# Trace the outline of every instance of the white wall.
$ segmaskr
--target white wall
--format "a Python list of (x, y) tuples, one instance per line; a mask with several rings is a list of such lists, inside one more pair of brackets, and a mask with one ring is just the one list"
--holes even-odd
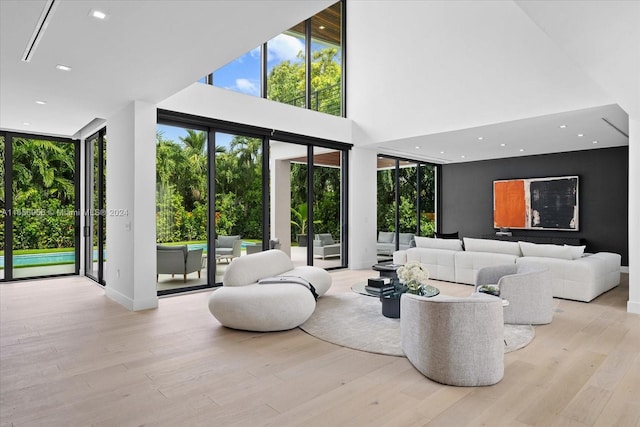
[(130, 310), (141, 310), (158, 307), (156, 288), (155, 209), (155, 175), (156, 105), (138, 101), (134, 101), (107, 119), (108, 132), (106, 178), (106, 200), (107, 244), (108, 258), (106, 263), (108, 282), (105, 288), (106, 295), (123, 305)]
[(376, 171), (377, 163), (377, 152), (364, 148), (355, 147), (350, 151), (349, 166), (350, 164), (349, 187), (350, 203), (348, 215), (349, 231), (349, 268), (354, 269), (366, 269), (377, 263), (376, 245), (377, 235), (377, 175)]
[(271, 187), (270, 192), (270, 237), (279, 239), (280, 245), (280, 249), (290, 256), (291, 252), (291, 187), (290, 183), (291, 179), (290, 168), (291, 162), (285, 159), (270, 158), (270, 183)]
[(348, 56), (347, 60), (348, 114), (372, 142), (388, 141), (461, 129), (615, 103), (542, 32), (518, 6), (509, 1), (390, 1), (352, 0), (347, 2)]
[(351, 120), (300, 108), (273, 101), (247, 95), (209, 85), (195, 83), (182, 91), (158, 104), (158, 108), (200, 116), (271, 129), (347, 143), (351, 143)]
[(627, 308), (629, 312), (640, 314), (640, 119), (630, 118), (629, 159), (629, 228), (629, 297)]

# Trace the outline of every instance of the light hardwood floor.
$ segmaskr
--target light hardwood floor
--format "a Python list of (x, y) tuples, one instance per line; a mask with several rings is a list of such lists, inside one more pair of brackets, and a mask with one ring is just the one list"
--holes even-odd
[[(312, 337), (298, 329), (276, 333), (254, 333), (222, 328), (207, 310), (209, 291), (161, 299), (159, 309), (132, 313), (105, 297), (103, 289), (80, 277), (0, 284), (0, 426), (290, 426), (468, 426), (639, 426), (640, 420), (640, 315), (627, 314), (628, 276), (623, 274), (623, 284), (590, 303), (556, 300), (553, 324), (535, 327), (536, 337), (528, 347), (505, 355), (505, 378), (492, 387), (466, 388), (443, 386), (429, 380), (416, 371), (405, 358), (378, 355), (339, 347)], [(333, 272), (334, 284), (330, 292), (349, 292), (349, 285), (375, 275), (372, 271), (345, 271)], [(471, 292), (470, 286), (436, 282), (443, 294), (465, 295)]]

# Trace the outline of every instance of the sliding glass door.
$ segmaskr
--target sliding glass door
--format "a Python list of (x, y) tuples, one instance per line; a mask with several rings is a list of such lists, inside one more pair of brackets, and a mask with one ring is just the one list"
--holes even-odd
[(343, 232), (344, 228), (343, 201), (344, 189), (342, 184), (343, 168), (343, 160), (342, 151), (318, 147), (314, 147), (313, 154), (313, 223), (314, 236), (312, 244), (313, 248), (313, 264), (324, 268), (339, 267), (344, 266), (344, 243)]
[(85, 248), (85, 275), (103, 285), (107, 284), (105, 275), (106, 269), (106, 219), (105, 215), (106, 209), (106, 134), (104, 128), (87, 139), (85, 147), (86, 182), (85, 189), (85, 224), (84, 228)]
[(0, 280), (4, 280), (5, 276), (5, 223), (7, 211), (7, 207), (5, 201), (5, 185), (6, 187), (5, 178), (5, 136), (0, 133)]
[(213, 173), (215, 177), (214, 251), (215, 256), (209, 259), (210, 265), (215, 265), (215, 282), (220, 283), (226, 267), (236, 257), (262, 251), (264, 239), (263, 214), (264, 210), (263, 201), (263, 138), (233, 133), (215, 132), (215, 167)]
[[(208, 192), (208, 135), (206, 129), (196, 127), (159, 124), (157, 130), (156, 159), (156, 241), (158, 245), (157, 288), (160, 294), (207, 286), (207, 257), (210, 252), (207, 242), (209, 197)], [(177, 262), (182, 258), (182, 266)]]
[(377, 220), (378, 228), (376, 249), (379, 261), (389, 260), (397, 249), (405, 249), (414, 245), (413, 239), (416, 235), (432, 237), (436, 228), (436, 165), (421, 162), (380, 156), (378, 162), (377, 185)]
[(78, 169), (78, 143), (72, 140), (20, 134), (4, 133), (0, 141), (2, 156), (2, 213), (0, 267), (2, 271), (0, 278), (6, 280), (78, 273), (79, 245), (79, 220), (77, 195), (79, 186), (76, 173)]

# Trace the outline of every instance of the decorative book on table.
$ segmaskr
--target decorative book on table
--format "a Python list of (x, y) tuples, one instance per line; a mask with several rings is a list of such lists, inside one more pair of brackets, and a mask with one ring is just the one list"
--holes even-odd
[(365, 289), (368, 293), (379, 296), (392, 294), (395, 290), (395, 287), (392, 285), (385, 286), (380, 288), (367, 285)]
[(371, 287), (380, 288), (391, 286), (393, 286), (393, 283), (392, 278), (388, 277), (376, 277), (374, 278), (369, 278), (368, 281), (367, 285)]

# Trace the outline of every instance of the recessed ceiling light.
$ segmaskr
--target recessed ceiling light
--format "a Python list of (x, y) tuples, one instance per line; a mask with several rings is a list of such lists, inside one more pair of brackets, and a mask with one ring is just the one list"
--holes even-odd
[(461, 158), (465, 158), (465, 155), (461, 155)]
[(521, 149), (518, 151), (523, 152), (525, 151), (525, 149)]
[(501, 143), (500, 145), (501, 147), (505, 147), (507, 145), (505, 143)]
[(581, 133), (576, 135), (579, 137), (583, 137), (585, 135)]
[(482, 140), (485, 139), (481, 136), (477, 137), (478, 140)]
[(42, 105), (46, 105), (47, 103), (46, 101), (38, 100), (34, 102), (37, 104)]
[(72, 69), (72, 67), (61, 64), (57, 64), (59, 65), (56, 65), (56, 68), (63, 71), (71, 71)]
[(440, 151), (440, 154), (445, 154), (445, 151)]
[(415, 149), (419, 149), (422, 147), (419, 146), (415, 146)]
[(92, 17), (100, 20), (104, 20), (106, 19), (108, 15), (102, 11), (96, 10), (95, 9), (90, 11), (90, 16), (92, 16)]
[(324, 25), (320, 25), (319, 28), (320, 30), (324, 30), (326, 27)]
[(29, 126), (32, 124), (29, 122), (23, 122), (23, 125)]
[(599, 141), (595, 140), (591, 142), (594, 144), (597, 144), (598, 142)]
[(567, 127), (566, 125), (560, 125), (559, 128), (563, 129)]

